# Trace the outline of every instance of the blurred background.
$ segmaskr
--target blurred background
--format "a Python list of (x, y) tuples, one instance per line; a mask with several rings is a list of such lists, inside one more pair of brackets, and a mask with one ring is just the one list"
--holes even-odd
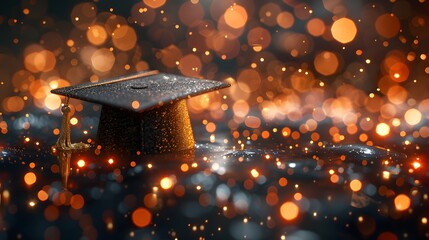
[[(427, 151), (429, 108), (429, 3), (425, 0), (318, 0), (308, 1), (286, 0), (126, 0), (59, 1), (55, 0), (1, 0), (0, 9), (0, 239), (262, 239), (346, 239), (371, 238), (380, 240), (393, 239), (420, 239), (429, 237)], [(192, 98), (188, 102), (196, 143), (195, 156), (137, 156), (100, 156), (100, 145), (85, 153), (51, 155), (50, 149), (60, 133), (62, 97), (49, 93), (52, 89), (129, 74), (147, 69), (231, 83), (230, 88)], [(101, 106), (71, 99), (72, 141), (94, 142)]]
[[(283, 135), (294, 139), (305, 138), (315, 142), (326, 135), (331, 142), (361, 142), (371, 145), (378, 139), (382, 142), (398, 137), (404, 143), (429, 138), (429, 128), (425, 123), (429, 117), (428, 74), (429, 3), (424, 0), (345, 1), (341, 0), (306, 1), (284, 0), (261, 1), (205, 0), (174, 1), (160, 0), (124, 1), (103, 1), (7, 0), (0, 3), (0, 128), (2, 141), (12, 141), (13, 132), (51, 136), (58, 136), (61, 97), (49, 93), (51, 89), (152, 69), (189, 76), (229, 82), (233, 86), (223, 91), (193, 98), (189, 102), (191, 118), (205, 125), (207, 132), (213, 133), (219, 124), (224, 124), (236, 138), (245, 137), (253, 140), (269, 137), (271, 130), (264, 127), (272, 125), (293, 126), (278, 129)], [(71, 123), (82, 129), (81, 134), (95, 131), (100, 107), (72, 100), (73, 109)]]

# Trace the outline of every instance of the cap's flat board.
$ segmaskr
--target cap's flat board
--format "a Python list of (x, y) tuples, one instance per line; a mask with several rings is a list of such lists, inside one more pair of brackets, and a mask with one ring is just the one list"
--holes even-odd
[[(88, 83), (52, 90), (51, 92), (57, 94), (86, 101), (133, 111), (137, 112), (141, 112), (155, 108), (161, 105), (198, 95), (219, 89), (224, 88), (229, 86), (229, 84), (217, 81), (199, 79), (163, 73), (148, 76), (135, 78), (130, 80), (119, 81), (115, 81), (111, 83), (106, 82), (96, 83)], [(132, 104), (136, 100), (138, 104)]]

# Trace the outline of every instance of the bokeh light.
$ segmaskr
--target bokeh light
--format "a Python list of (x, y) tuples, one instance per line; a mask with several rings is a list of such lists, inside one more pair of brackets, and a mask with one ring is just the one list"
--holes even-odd
[(355, 37), (357, 33), (357, 28), (353, 20), (352, 20), (348, 18), (340, 18), (333, 23), (331, 28), (331, 32), (334, 39), (343, 44), (351, 42)]
[(24, 180), (27, 185), (32, 185), (36, 182), (37, 178), (35, 174), (36, 173), (30, 172), (26, 173), (24, 176)]
[(333, 75), (337, 70), (339, 66), (339, 61), (337, 56), (333, 53), (328, 51), (323, 51), (325, 52), (322, 52), (317, 55), (316, 56), (314, 60), (314, 65), (317, 71), (321, 74), (326, 76)]
[(397, 35), (399, 32), (401, 26), (399, 20), (394, 14), (390, 14), (386, 13), (377, 18), (375, 24), (375, 26), (377, 33), (386, 38), (391, 38)]
[(70, 201), (70, 206), (74, 209), (80, 209), (84, 207), (85, 201), (82, 195), (78, 194), (71, 196)]
[(48, 95), (47, 95), (44, 101), (45, 106), (50, 110), (54, 110), (58, 109), (61, 105), (61, 99), (58, 95), (50, 94)]
[(41, 201), (45, 201), (47, 200), (49, 196), (47, 192), (43, 190), (40, 190), (37, 195), (39, 200)]
[(75, 5), (72, 10), (70, 15), (71, 19), (71, 22), (78, 28), (82, 30), (86, 30), (95, 20), (96, 19), (97, 9), (95, 4), (93, 3), (80, 3), (76, 5)]
[(165, 177), (160, 180), (160, 186), (164, 189), (170, 189), (174, 186), (175, 182), (175, 178), (173, 177)]
[(356, 179), (355, 179), (351, 181), (350, 184), (350, 189), (355, 192), (360, 191), (362, 188), (362, 182), (360, 180)]
[(166, 3), (166, 0), (143, 0), (144, 3), (148, 6), (152, 8), (158, 8), (162, 6)]
[(130, 50), (135, 47), (137, 40), (137, 36), (135, 30), (129, 26), (125, 25), (121, 25), (121, 26), (115, 29), (112, 34), (112, 42), (116, 48), (120, 49), (118, 50), (126, 51)]
[(94, 26), (90, 26), (87, 31), (86, 34), (88, 41), (94, 45), (98, 46), (103, 44), (106, 42), (108, 35), (107, 37), (107, 33), (104, 27), (100, 25), (92, 25)]
[(385, 136), (389, 135), (390, 131), (390, 126), (388, 124), (384, 123), (379, 123), (378, 125), (377, 123), (376, 129), (376, 133), (381, 136)]
[(235, 29), (243, 28), (247, 21), (248, 16), (245, 8), (237, 4), (234, 4), (234, 5), (227, 9), (224, 14), (224, 18), (227, 25)]
[(79, 165), (77, 166), (81, 168), (85, 166), (86, 164), (86, 163), (83, 159), (79, 159), (81, 160), (78, 160), (77, 165)]
[(280, 13), (279, 13), (276, 18), (277, 24), (281, 27), (285, 29), (291, 28), (293, 26), (294, 22), (294, 16), (289, 12), (285, 11)]
[(411, 203), (411, 201), (409, 197), (407, 195), (403, 194), (400, 194), (396, 196), (394, 200), (395, 207), (398, 211), (402, 211), (406, 210), (410, 207)]
[(24, 108), (25, 104), (24, 100), (20, 97), (16, 96), (12, 96), (12, 97), (5, 98), (2, 103), (2, 106), (5, 111), (10, 112), (18, 112), (22, 110)]
[(27, 50), (28, 51), (33, 51), (27, 55), (26, 56), (24, 60), (24, 64), (27, 70), (28, 70), (34, 73), (42, 72), (46, 72), (50, 71), (54, 69), (56, 64), (56, 58), (54, 54), (50, 51), (46, 50), (37, 51)]
[(280, 213), (284, 220), (291, 221), (297, 218), (299, 213), (299, 208), (295, 203), (291, 202), (288, 201), (288, 202), (283, 203), (280, 208)]
[(326, 28), (325, 24), (322, 19), (316, 18), (310, 19), (307, 23), (306, 27), (308, 32), (313, 36), (317, 37), (322, 36), (325, 32)]
[(410, 108), (412, 109), (409, 109), (405, 112), (404, 117), (405, 121), (410, 125), (416, 125), (420, 123), (422, 119), (422, 115), (420, 111), (414, 108)]
[(102, 48), (97, 50), (92, 54), (91, 59), (92, 66), (94, 70), (102, 72), (106, 72), (111, 70), (115, 62), (115, 57), (113, 53), (109, 50), (105, 48)]
[(152, 220), (152, 216), (151, 212), (144, 208), (138, 208), (134, 210), (131, 216), (132, 220), (133, 223), (138, 227), (144, 227), (148, 226), (151, 222)]

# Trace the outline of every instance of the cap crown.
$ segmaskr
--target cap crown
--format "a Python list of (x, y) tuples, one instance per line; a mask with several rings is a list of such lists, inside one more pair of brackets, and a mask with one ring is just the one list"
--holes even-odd
[(207, 80), (156, 72), (158, 71), (146, 71), (135, 74), (129, 75), (119, 78), (114, 78), (101, 81), (94, 83), (86, 83), (52, 90), (51, 92), (57, 94), (86, 101), (137, 112), (143, 112), (157, 107), (167, 103), (172, 103), (187, 98), (230, 86), (229, 84), (217, 81)]

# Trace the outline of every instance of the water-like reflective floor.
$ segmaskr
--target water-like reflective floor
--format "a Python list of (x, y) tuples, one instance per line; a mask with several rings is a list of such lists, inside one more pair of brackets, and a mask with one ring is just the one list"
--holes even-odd
[(385, 239), (420, 239), (429, 237), (428, 219), (429, 215), (427, 172), (420, 156), (425, 152), (417, 145), (387, 149), (357, 144), (319, 144), (288, 142), (280, 134), (255, 141), (242, 141), (228, 137), (228, 133), (218, 132), (216, 140), (208, 141), (204, 134), (199, 135), (197, 130), (197, 144), (194, 152), (145, 156), (134, 154), (122, 154), (99, 151), (95, 148), (85, 152), (65, 153), (52, 153), (48, 143), (32, 142), (2, 147), (0, 177), (1, 185), (1, 238), (98, 239), (356, 239), (364, 238)]

